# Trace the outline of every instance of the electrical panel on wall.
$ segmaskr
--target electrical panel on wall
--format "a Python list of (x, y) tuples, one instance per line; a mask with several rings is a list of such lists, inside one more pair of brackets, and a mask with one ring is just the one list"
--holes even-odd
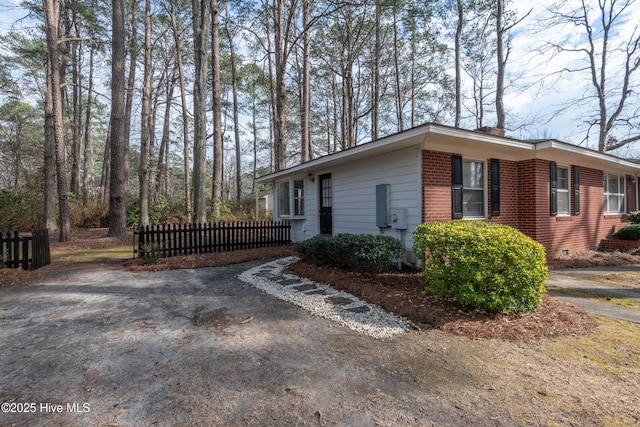
[(389, 219), (389, 202), (390, 188), (389, 184), (380, 184), (376, 186), (376, 215), (377, 227), (382, 228), (390, 228)]

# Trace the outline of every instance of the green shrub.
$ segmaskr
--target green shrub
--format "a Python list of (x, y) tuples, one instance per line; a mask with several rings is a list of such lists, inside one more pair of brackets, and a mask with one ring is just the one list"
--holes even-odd
[(623, 227), (613, 234), (613, 237), (623, 240), (630, 240), (635, 241), (640, 240), (640, 224), (634, 223)]
[(17, 189), (0, 189), (0, 230), (4, 231), (11, 230), (17, 230), (24, 231), (41, 228), (44, 221), (43, 212), (43, 202), (44, 198), (42, 191), (25, 188)]
[(369, 235), (339, 234), (334, 236), (319, 235), (303, 242), (299, 242), (294, 245), (294, 249), (304, 257), (314, 261), (319, 265), (326, 265), (341, 268), (351, 269), (360, 272), (379, 272), (391, 270), (400, 255), (402, 245), (400, 241), (390, 236), (378, 235)]
[(140, 251), (139, 255), (141, 259), (142, 265), (153, 265), (157, 264), (162, 256), (162, 251), (158, 243), (151, 243), (144, 246), (144, 248)]
[(633, 211), (627, 214), (627, 219), (633, 224), (640, 224), (640, 211)]
[(421, 224), (414, 233), (414, 253), (423, 260), (427, 291), (442, 297), (453, 297), (463, 305), (481, 309), (491, 313), (508, 313), (532, 311), (541, 301), (541, 297), (545, 291), (544, 283), (549, 275), (545, 263), (545, 251), (543, 246), (515, 229), (508, 226), (478, 221), (450, 221)]

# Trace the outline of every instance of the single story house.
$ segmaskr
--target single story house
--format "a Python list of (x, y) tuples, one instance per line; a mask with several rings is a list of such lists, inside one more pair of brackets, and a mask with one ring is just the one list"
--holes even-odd
[(502, 136), (499, 129), (488, 128), (472, 131), (429, 123), (258, 178), (258, 183), (273, 183), (274, 192), (274, 219), (291, 221), (293, 241), (301, 241), (322, 233), (383, 234), (395, 236), (405, 243), (407, 263), (416, 262), (411, 252), (413, 232), (420, 223), (455, 219), (492, 221), (512, 226), (544, 245), (549, 259), (577, 251), (595, 249), (601, 241), (626, 222), (626, 213), (638, 209), (638, 179), (640, 164), (610, 155), (555, 140), (524, 141)]

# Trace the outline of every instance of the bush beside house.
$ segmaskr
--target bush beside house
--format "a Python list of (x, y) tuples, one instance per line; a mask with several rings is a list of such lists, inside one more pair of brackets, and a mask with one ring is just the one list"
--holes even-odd
[(442, 297), (453, 297), (463, 305), (481, 309), (491, 313), (511, 313), (532, 311), (542, 302), (541, 296), (545, 293), (544, 283), (548, 276), (544, 247), (514, 228), (505, 225), (476, 221), (428, 222), (419, 226), (414, 233), (414, 253), (422, 258), (427, 291)]
[(293, 248), (304, 257), (313, 261), (318, 265), (325, 265), (334, 267), (351, 269), (360, 272), (367, 272), (376, 273), (392, 269), (400, 256), (402, 245), (398, 239), (389, 236), (375, 235), (338, 234), (333, 236), (319, 235), (308, 240), (296, 243)]

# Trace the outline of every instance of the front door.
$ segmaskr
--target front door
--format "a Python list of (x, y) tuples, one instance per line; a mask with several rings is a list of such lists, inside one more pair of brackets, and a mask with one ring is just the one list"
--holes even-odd
[(328, 174), (319, 175), (319, 207), (320, 205), (319, 213), (320, 233), (325, 234), (332, 235), (332, 178), (330, 173)]

